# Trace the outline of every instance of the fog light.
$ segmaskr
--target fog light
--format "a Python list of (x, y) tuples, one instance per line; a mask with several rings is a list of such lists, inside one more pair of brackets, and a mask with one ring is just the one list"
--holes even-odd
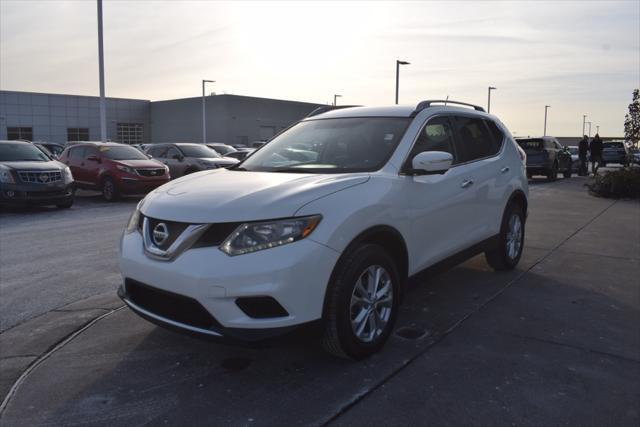
[(10, 198), (16, 197), (15, 196), (15, 192), (11, 190), (10, 190), (6, 192), (7, 196)]

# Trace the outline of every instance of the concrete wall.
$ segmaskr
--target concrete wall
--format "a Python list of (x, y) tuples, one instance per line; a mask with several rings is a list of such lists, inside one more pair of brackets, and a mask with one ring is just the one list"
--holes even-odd
[[(7, 127), (33, 127), (33, 140), (39, 140), (63, 143), (67, 141), (67, 128), (89, 128), (89, 140), (100, 140), (99, 97), (8, 91), (0, 91), (0, 139), (7, 139)], [(107, 115), (107, 138), (113, 141), (117, 141), (117, 123), (143, 123), (143, 142), (150, 142), (150, 130), (149, 101), (143, 100), (112, 98), (106, 98)]]
[[(246, 143), (266, 139), (308, 114), (322, 104), (308, 103), (231, 95), (206, 96), (207, 142)], [(202, 97), (153, 102), (151, 102), (151, 126), (152, 142), (202, 142)]]

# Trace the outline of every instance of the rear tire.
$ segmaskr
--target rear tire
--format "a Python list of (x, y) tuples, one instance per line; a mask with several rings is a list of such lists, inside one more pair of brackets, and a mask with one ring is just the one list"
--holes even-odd
[(568, 169), (564, 171), (563, 176), (565, 178), (571, 178), (572, 174), (572, 165), (569, 165)]
[(360, 360), (370, 356), (381, 349), (391, 333), (397, 315), (400, 292), (400, 277), (394, 260), (381, 246), (370, 244), (364, 244), (349, 252), (339, 261), (328, 287), (325, 299), (323, 347), (328, 352), (339, 357)]
[(553, 181), (557, 180), (558, 172), (558, 167), (557, 163), (554, 163), (551, 169), (548, 171), (547, 176), (547, 180), (549, 181)]
[(105, 200), (109, 202), (113, 202), (117, 200), (119, 196), (116, 186), (111, 178), (108, 177), (103, 180), (102, 187), (102, 193)]
[(494, 249), (485, 252), (485, 257), (487, 262), (494, 270), (498, 271), (511, 270), (517, 265), (521, 257), (524, 245), (525, 229), (525, 217), (522, 206), (516, 203), (511, 203), (506, 209), (502, 220), (501, 229), (498, 240), (498, 246)]

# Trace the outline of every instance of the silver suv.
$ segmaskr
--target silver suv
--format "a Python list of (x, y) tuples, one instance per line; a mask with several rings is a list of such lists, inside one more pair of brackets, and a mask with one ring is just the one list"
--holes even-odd
[(171, 177), (175, 178), (195, 172), (205, 170), (231, 166), (239, 162), (237, 160), (220, 156), (217, 152), (203, 144), (189, 143), (161, 143), (159, 144), (153, 144), (147, 149), (146, 153), (168, 166), (170, 170)]

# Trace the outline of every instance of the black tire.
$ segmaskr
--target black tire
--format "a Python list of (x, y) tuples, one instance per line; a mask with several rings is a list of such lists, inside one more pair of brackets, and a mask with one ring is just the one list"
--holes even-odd
[(102, 183), (102, 194), (104, 199), (109, 202), (114, 202), (119, 198), (119, 194), (117, 189), (113, 181), (110, 177), (106, 177)]
[(548, 171), (547, 176), (547, 180), (550, 181), (555, 181), (557, 180), (558, 172), (558, 167), (557, 163), (554, 163), (551, 169)]
[[(363, 244), (346, 253), (338, 263), (327, 289), (323, 318), (324, 324), (323, 347), (328, 352), (339, 357), (358, 360), (366, 358), (380, 350), (388, 338), (393, 328), (397, 315), (400, 293), (400, 277), (394, 260), (381, 246), (370, 244)], [(352, 325), (352, 310), (358, 310), (357, 305), (352, 305), (353, 299), (357, 292), (356, 285), (369, 268), (375, 269), (381, 266), (391, 283), (391, 304), (387, 309), (388, 319), (380, 333), (371, 333), (371, 341), (366, 342), (357, 336)], [(368, 321), (370, 315), (380, 318), (372, 311), (360, 307), (358, 314), (366, 312), (363, 323), (371, 332), (371, 327)]]
[(571, 178), (572, 174), (572, 165), (569, 165), (568, 169), (564, 171), (563, 176), (565, 178)]
[[(506, 209), (502, 221), (500, 235), (499, 235), (497, 247), (489, 251), (485, 251), (485, 257), (488, 264), (496, 271), (511, 270), (517, 265), (521, 257), (524, 245), (525, 231), (525, 216), (522, 207), (517, 203), (511, 203)], [(510, 255), (508, 248), (509, 229), (510, 221), (515, 214), (519, 219), (521, 226), (519, 247), (515, 255)]]
[(56, 204), (57, 208), (62, 209), (66, 209), (70, 208), (73, 204), (74, 203), (74, 199), (72, 197), (71, 199), (63, 203)]
[(527, 177), (528, 179), (532, 179), (533, 175), (532, 173), (528, 172), (527, 173)]

